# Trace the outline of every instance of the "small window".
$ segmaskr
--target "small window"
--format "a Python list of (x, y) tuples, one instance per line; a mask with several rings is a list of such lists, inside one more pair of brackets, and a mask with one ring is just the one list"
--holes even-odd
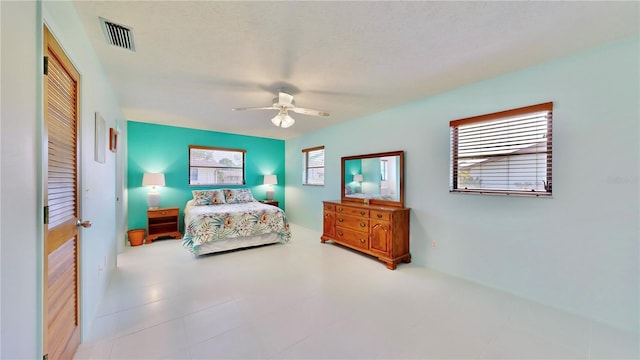
[(189, 185), (193, 186), (216, 185), (244, 185), (245, 181), (244, 174), (245, 150), (209, 147), (189, 145)]
[(480, 116), (452, 121), (450, 122), (451, 140), (451, 157), (450, 192), (535, 196), (552, 196), (552, 102), (541, 104)]
[(382, 160), (380, 161), (381, 179), (383, 181), (387, 181), (388, 179), (388, 160)]
[(303, 168), (304, 166), (303, 181), (303, 185), (324, 185), (324, 169), (325, 165), (324, 150), (324, 145), (319, 147), (310, 148), (302, 150), (303, 156)]

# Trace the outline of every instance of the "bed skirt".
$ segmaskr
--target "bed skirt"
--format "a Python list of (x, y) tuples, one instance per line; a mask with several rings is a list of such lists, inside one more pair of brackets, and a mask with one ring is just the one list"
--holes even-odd
[(242, 248), (275, 243), (280, 242), (282, 237), (277, 233), (269, 233), (267, 234), (257, 235), (248, 237), (220, 239), (215, 241), (204, 243), (198, 247), (198, 255), (200, 255), (225, 251)]

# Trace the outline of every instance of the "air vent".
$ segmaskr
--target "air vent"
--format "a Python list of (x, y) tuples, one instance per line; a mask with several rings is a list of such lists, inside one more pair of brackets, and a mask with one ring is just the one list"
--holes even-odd
[(109, 44), (126, 49), (133, 51), (135, 51), (135, 44), (134, 39), (133, 32), (131, 28), (126, 26), (117, 24), (110, 21), (106, 19), (100, 17), (100, 22), (107, 41)]

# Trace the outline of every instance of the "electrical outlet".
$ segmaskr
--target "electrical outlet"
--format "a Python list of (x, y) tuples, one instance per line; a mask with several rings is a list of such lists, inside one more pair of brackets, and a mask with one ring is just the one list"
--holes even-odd
[(438, 245), (437, 241), (435, 240), (433, 240), (432, 243), (432, 247), (433, 249), (437, 249)]

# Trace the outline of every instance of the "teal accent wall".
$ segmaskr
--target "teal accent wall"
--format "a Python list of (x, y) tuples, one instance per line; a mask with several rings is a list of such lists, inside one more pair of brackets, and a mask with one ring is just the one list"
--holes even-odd
[[(184, 231), (183, 212), (186, 202), (192, 198), (191, 190), (217, 188), (250, 188), (256, 200), (266, 199), (267, 185), (263, 185), (263, 176), (267, 174), (276, 174), (279, 183), (274, 186), (275, 195), (273, 199), (279, 201), (280, 207), (284, 208), (285, 163), (284, 156), (285, 145), (283, 140), (271, 139), (185, 128), (138, 122), (129, 120), (127, 124), (127, 157), (128, 215), (127, 220), (129, 229), (146, 228), (147, 195), (149, 188), (141, 187), (144, 172), (161, 172), (165, 174), (166, 187), (157, 188), (161, 195), (161, 207), (178, 207), (180, 211), (181, 231)], [(188, 186), (188, 145), (198, 145), (246, 150), (245, 161), (245, 186)]]
[(349, 160), (345, 162), (345, 174), (344, 183), (351, 188), (351, 191), (355, 193), (358, 187), (362, 185), (354, 181), (354, 174), (362, 174), (362, 160)]

